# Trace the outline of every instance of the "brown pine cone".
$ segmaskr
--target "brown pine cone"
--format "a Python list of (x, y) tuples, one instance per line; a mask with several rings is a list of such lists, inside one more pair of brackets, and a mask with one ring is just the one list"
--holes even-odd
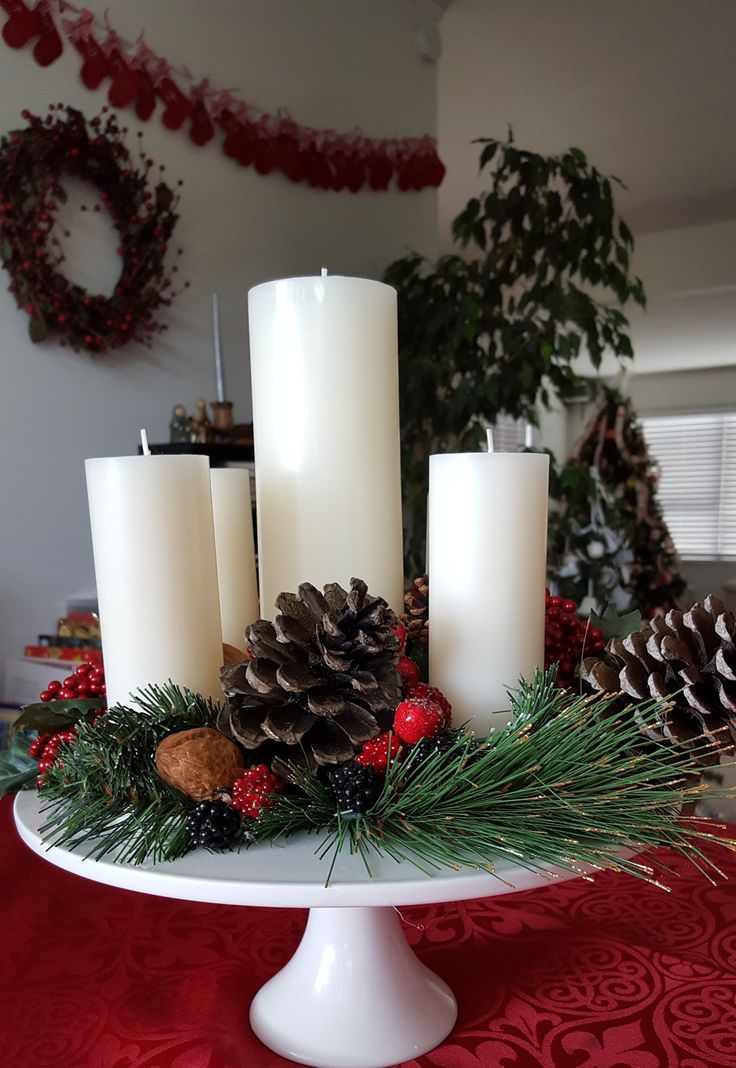
[(404, 595), (404, 604), (405, 610), (401, 617), (401, 621), (407, 629), (407, 642), (418, 641), (426, 645), (428, 641), (429, 611), (429, 591), (428, 576), (417, 577)]
[(247, 629), (249, 660), (222, 668), (221, 676), (227, 703), (217, 726), (249, 751), (267, 743), (276, 743), (276, 755), (290, 759), (300, 757), (302, 749), (319, 764), (338, 764), (352, 759), (360, 745), (388, 726), (401, 695), (397, 665), (400, 653), (394, 629), (398, 620), (383, 599), (368, 595), (366, 583), (352, 578), (349, 593), (335, 583), (324, 587), (324, 594), (307, 582), (299, 587), (298, 595), (281, 594), (276, 603), (279, 613), (273, 623), (261, 619)]
[(703, 765), (718, 762), (720, 752), (733, 752), (736, 738), (736, 618), (717, 597), (711, 595), (685, 612), (673, 610), (642, 624), (639, 630), (622, 639), (614, 638), (609, 641), (602, 657), (586, 658), (582, 666), (582, 676), (595, 690), (612, 693), (620, 691), (627, 704), (654, 697), (668, 698), (661, 708), (659, 723), (641, 725), (651, 737), (703, 750), (705, 742), (711, 745), (699, 754)]

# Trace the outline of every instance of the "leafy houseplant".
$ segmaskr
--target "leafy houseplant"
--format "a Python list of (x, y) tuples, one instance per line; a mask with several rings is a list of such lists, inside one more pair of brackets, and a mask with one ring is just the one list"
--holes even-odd
[(578, 354), (586, 351), (596, 369), (607, 349), (624, 358), (633, 357), (628, 321), (621, 308), (631, 300), (643, 306), (646, 299), (641, 281), (629, 271), (634, 236), (614, 210), (613, 185), (621, 180), (603, 176), (577, 147), (550, 158), (516, 147), (510, 131), (508, 141), (481, 139), (480, 171), (489, 174), (490, 190), (471, 199), (453, 222), (453, 236), (460, 250), (432, 262), (413, 252), (389, 265), (384, 279), (398, 290), (401, 405), (406, 563), (408, 575), (423, 572), (429, 453), (439, 451), (478, 449), (486, 427), (502, 413), (536, 422), (536, 401), (548, 406), (554, 395), (564, 400), (575, 393), (579, 382), (571, 363)]

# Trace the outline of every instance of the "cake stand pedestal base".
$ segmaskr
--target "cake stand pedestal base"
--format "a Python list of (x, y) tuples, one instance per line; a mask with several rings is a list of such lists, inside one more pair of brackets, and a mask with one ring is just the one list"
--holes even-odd
[(390, 907), (311, 908), (303, 939), (290, 962), (259, 991), (251, 1004), (250, 1021), (254, 1032), (264, 1044), (287, 1059), (319, 1068), (387, 1068), (424, 1054), (441, 1043), (450, 1032), (458, 1015), (455, 998), (445, 983), (420, 963), (406, 942), (397, 913)]

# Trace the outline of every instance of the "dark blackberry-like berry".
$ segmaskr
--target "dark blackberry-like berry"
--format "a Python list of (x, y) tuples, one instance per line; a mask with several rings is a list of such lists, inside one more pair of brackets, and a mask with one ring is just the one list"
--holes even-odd
[(447, 752), (456, 746), (457, 732), (443, 731), (434, 737), (421, 739), (410, 749), (412, 767), (417, 768), (427, 759), (435, 754)]
[(186, 827), (193, 847), (203, 847), (214, 851), (227, 849), (234, 845), (241, 836), (241, 818), (239, 813), (222, 801), (203, 801), (198, 803), (186, 818)]
[(371, 768), (359, 764), (354, 761), (334, 767), (327, 772), (327, 777), (340, 811), (358, 814), (365, 812), (372, 807), (381, 792), (382, 784)]

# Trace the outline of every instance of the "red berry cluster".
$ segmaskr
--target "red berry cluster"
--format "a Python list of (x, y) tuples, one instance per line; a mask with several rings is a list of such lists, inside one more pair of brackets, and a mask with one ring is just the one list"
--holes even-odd
[(545, 599), (545, 667), (558, 663), (557, 684), (561, 687), (574, 687), (577, 668), (583, 656), (598, 654), (603, 651), (605, 644), (603, 632), (599, 628), (590, 626), (590, 622), (577, 614), (577, 606), (574, 601), (551, 595), (547, 589)]
[(365, 743), (356, 758), (356, 762), (364, 766), (370, 767), (380, 774), (385, 773), (389, 760), (393, 760), (398, 756), (401, 746), (400, 740), (396, 734), (386, 731)]
[[(62, 681), (52, 680), (39, 695), (41, 701), (74, 700), (105, 697), (106, 691), (104, 671), (101, 664), (84, 662), (78, 665), (74, 672)], [(38, 760), (39, 770), (38, 786), (43, 786), (45, 772), (56, 763), (59, 749), (62, 744), (71, 744), (77, 736), (76, 727), (71, 727), (60, 731), (40, 733), (31, 743), (28, 751), (30, 756)], [(93, 713), (94, 720), (104, 713), (105, 709), (101, 708)]]
[(273, 796), (282, 791), (284, 784), (283, 780), (273, 773), (266, 764), (258, 764), (244, 771), (242, 775), (235, 781), (232, 787), (232, 807), (252, 819), (257, 819), (264, 808), (268, 807), (272, 804)]
[(39, 734), (29, 747), (29, 754), (37, 760), (39, 773), (38, 782), (39, 787), (43, 785), (45, 773), (57, 762), (60, 747), (65, 744), (72, 744), (78, 735), (74, 726), (64, 730), (56, 732), (46, 732)]
[(104, 671), (102, 667), (87, 663), (80, 663), (74, 672), (62, 681), (52, 680), (40, 694), (40, 701), (47, 702), (58, 700), (88, 699), (106, 696), (106, 689)]

